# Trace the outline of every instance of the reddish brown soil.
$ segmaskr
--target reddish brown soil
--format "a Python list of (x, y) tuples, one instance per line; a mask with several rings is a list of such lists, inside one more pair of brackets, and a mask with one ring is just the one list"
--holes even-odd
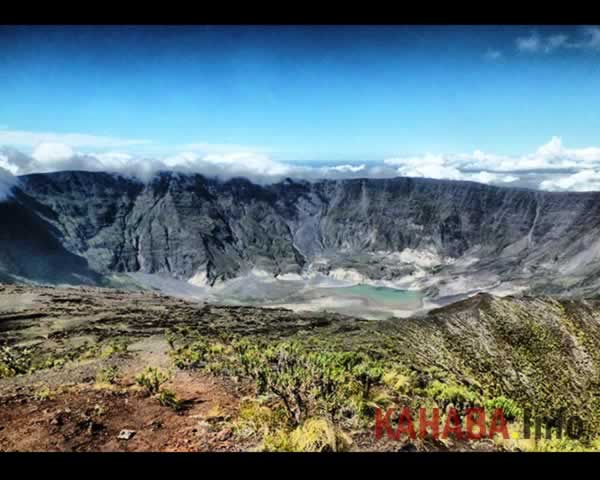
[[(0, 399), (0, 451), (235, 451), (251, 449), (252, 445), (242, 444), (234, 439), (226, 421), (236, 414), (240, 395), (233, 386), (223, 380), (212, 377), (184, 373), (179, 375), (170, 386), (187, 405), (181, 413), (159, 404), (158, 400), (132, 388), (97, 388), (92, 385), (79, 385), (63, 393), (55, 393), (51, 399), (37, 400), (30, 395), (20, 394)], [(122, 429), (135, 430), (135, 435), (127, 441), (116, 439)]]

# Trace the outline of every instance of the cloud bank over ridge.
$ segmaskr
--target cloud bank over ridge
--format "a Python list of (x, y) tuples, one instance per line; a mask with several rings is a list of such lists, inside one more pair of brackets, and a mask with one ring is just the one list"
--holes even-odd
[(11, 173), (4, 169), (0, 167), (0, 201), (5, 200), (10, 194), (12, 188), (16, 183), (16, 179)]
[(238, 146), (223, 146), (211, 149), (205, 144), (188, 145), (190, 149), (171, 155), (150, 158), (116, 150), (109, 150), (98, 153), (80, 152), (77, 146), (58, 142), (39, 142), (28, 155), (12, 147), (0, 147), (0, 195), (6, 196), (14, 182), (13, 176), (69, 170), (104, 171), (134, 176), (146, 181), (159, 171), (173, 171), (185, 173), (196, 173), (223, 179), (242, 176), (258, 183), (276, 182), (288, 177), (308, 180), (352, 178), (384, 178), (403, 176), (472, 181), (488, 184), (522, 186), (547, 190), (562, 190), (577, 191), (600, 190), (600, 147), (566, 148), (560, 138), (555, 137), (529, 154), (518, 156), (505, 156), (477, 151), (463, 154), (431, 154), (390, 157), (377, 162), (329, 164), (322, 165), (274, 160), (266, 151)]

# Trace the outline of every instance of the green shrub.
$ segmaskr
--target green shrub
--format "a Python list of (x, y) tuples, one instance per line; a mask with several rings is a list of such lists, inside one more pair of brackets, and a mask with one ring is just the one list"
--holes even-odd
[(268, 434), (269, 432), (284, 428), (287, 423), (287, 418), (286, 413), (282, 410), (277, 408), (273, 409), (261, 404), (258, 400), (245, 399), (241, 402), (239, 413), (232, 425), (233, 431), (239, 436), (243, 438), (256, 433)]
[(42, 401), (50, 399), (53, 397), (52, 392), (48, 386), (44, 386), (37, 391), (35, 392), (34, 397), (35, 400)]
[(310, 365), (297, 344), (285, 343), (273, 347), (262, 349), (256, 346), (251, 346), (245, 349), (240, 357), (242, 367), (256, 382), (259, 393), (270, 393), (276, 395), (282, 402), (291, 419), (297, 424), (301, 423), (310, 408), (309, 402), (316, 392), (313, 386), (315, 380), (310, 370)]
[(376, 410), (380, 409), (384, 411), (389, 407), (394, 405), (394, 400), (387, 391), (380, 391), (373, 395), (372, 398), (364, 399), (362, 396), (354, 397), (355, 406), (354, 410), (366, 420), (370, 424), (374, 418)]
[(62, 357), (49, 357), (44, 359), (37, 362), (33, 362), (30, 371), (34, 371), (42, 369), (49, 369), (64, 366), (68, 360), (68, 358)]
[(364, 399), (368, 399), (372, 385), (379, 384), (383, 376), (384, 371), (382, 367), (379, 363), (368, 361), (362, 358), (361, 361), (352, 368), (351, 373), (355, 379), (359, 382), (362, 388), (362, 394)]
[(162, 387), (157, 395), (157, 398), (160, 404), (164, 406), (168, 407), (176, 411), (181, 411), (183, 408), (183, 402), (179, 400), (174, 392), (170, 390)]
[(80, 358), (80, 353), (78, 349), (73, 350), (56, 354), (56, 353), (37, 354), (32, 350), (27, 348), (9, 347), (2, 347), (0, 350), (0, 378), (32, 373), (38, 370), (61, 367), (69, 361)]
[(2, 363), (0, 363), (0, 379), (10, 377), (15, 375), (15, 374), (14, 370), (10, 369), (6, 364)]
[(512, 421), (522, 417), (522, 411), (520, 407), (512, 400), (506, 397), (502, 396), (498, 396), (488, 400), (484, 402), (485, 409), (490, 411), (491, 414), (492, 412), (499, 408), (502, 409), (504, 417), (507, 421)]
[(201, 338), (194, 341), (188, 345), (172, 349), (170, 355), (176, 367), (183, 369), (194, 369), (206, 367), (212, 352), (210, 343), (205, 339)]
[(155, 395), (159, 393), (161, 386), (169, 380), (170, 376), (159, 369), (154, 367), (148, 367), (134, 378), (137, 384), (144, 388), (149, 395)]
[(177, 368), (201, 368), (212, 373), (232, 375), (253, 380), (259, 395), (266, 394), (274, 396), (280, 401), (292, 425), (299, 425), (312, 416), (327, 416), (334, 422), (339, 416), (362, 410), (362, 404), (369, 398), (373, 386), (380, 384), (384, 372), (380, 363), (371, 359), (364, 353), (336, 351), (310, 351), (303, 343), (282, 341), (278, 343), (221, 337), (215, 342), (196, 334), (185, 338), (170, 332), (168, 340), (171, 347), (171, 355)]
[(299, 425), (311, 415), (325, 413), (333, 420), (344, 410), (353, 408), (352, 398), (357, 395), (368, 397), (371, 387), (380, 382), (383, 371), (379, 364), (370, 360), (365, 355), (353, 352), (307, 352), (303, 346), (296, 342), (284, 342), (273, 345), (260, 345), (244, 340), (234, 342), (233, 347), (239, 373), (255, 380), (259, 393), (268, 393), (276, 396), (281, 401), (293, 424)]
[(90, 344), (86, 341), (82, 346), (78, 348), (78, 355), (70, 355), (70, 360), (85, 360), (97, 358), (107, 359), (115, 355), (127, 353), (130, 340), (125, 338), (120, 338), (118, 339), (114, 339), (107, 342)]
[(176, 348), (176, 343), (179, 337), (177, 333), (172, 330), (166, 330), (165, 333), (165, 338), (171, 350), (175, 350)]
[(102, 369), (97, 372), (96, 377), (96, 381), (99, 383), (115, 384), (119, 377), (119, 370), (116, 366), (107, 367)]
[(32, 350), (25, 348), (23, 349), (7, 347), (2, 347), (0, 350), (0, 377), (8, 377), (16, 375), (29, 373), (32, 367)]
[(128, 346), (128, 342), (125, 340), (112, 340), (106, 345), (104, 345), (100, 351), (99, 356), (104, 359), (109, 358), (114, 355), (123, 353), (127, 352)]
[(542, 439), (537, 442), (533, 442), (531, 447), (526, 449), (527, 451), (538, 452), (599, 452), (598, 448), (594, 444), (589, 445), (578, 440), (574, 440), (566, 438), (560, 439)]
[(444, 411), (449, 405), (459, 409), (464, 409), (482, 404), (479, 395), (460, 385), (443, 383), (435, 379), (426, 390), (426, 394), (436, 402)]
[(303, 424), (291, 431), (281, 430), (265, 435), (263, 446), (264, 451), (271, 452), (339, 452), (349, 450), (352, 442), (350, 438), (341, 432), (328, 420), (320, 418), (307, 419)]
[(407, 394), (410, 389), (410, 382), (411, 378), (409, 376), (395, 370), (385, 371), (382, 376), (381, 381), (385, 385), (394, 392), (402, 394)]

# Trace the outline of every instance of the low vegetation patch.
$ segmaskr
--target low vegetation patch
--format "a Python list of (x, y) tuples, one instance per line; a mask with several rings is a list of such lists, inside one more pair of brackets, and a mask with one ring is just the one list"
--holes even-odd
[(149, 366), (135, 377), (135, 382), (141, 387), (147, 395), (156, 398), (159, 403), (164, 406), (172, 409), (178, 412), (184, 409), (184, 402), (179, 399), (174, 391), (164, 387), (164, 384), (168, 382), (171, 378), (171, 374), (155, 367)]
[(491, 410), (502, 408), (508, 421), (514, 422), (521, 418), (522, 412), (516, 401), (506, 396), (487, 396), (477, 382), (471, 380), (466, 385), (434, 366), (415, 371), (396, 361), (365, 351), (346, 351), (338, 348), (328, 349), (324, 343), (294, 340), (275, 340), (263, 338), (211, 337), (187, 332), (170, 335), (171, 355), (176, 367), (186, 369), (200, 369), (214, 374), (249, 380), (255, 385), (256, 398), (245, 399), (241, 404), (239, 414), (232, 424), (233, 431), (242, 439), (257, 435), (263, 439), (264, 449), (270, 451), (338, 451), (350, 448), (351, 440), (343, 431), (372, 428), (376, 410), (396, 405), (408, 405), (414, 407), (440, 408), (444, 412), (453, 407), (463, 414), (471, 407), (484, 407)]
[(450, 407), (454, 407), (460, 411), (464, 411), (468, 408), (482, 405), (482, 399), (478, 394), (461, 385), (452, 384), (448, 384), (435, 380), (429, 386), (426, 391), (427, 396), (432, 399), (444, 410)]
[(116, 384), (119, 378), (119, 369), (114, 366), (110, 366), (101, 369), (97, 372), (96, 377), (96, 382), (100, 384), (108, 384), (112, 385)]
[(351, 438), (336, 427), (330, 420), (321, 418), (312, 418), (292, 430), (279, 430), (265, 435), (263, 443), (263, 450), (269, 452), (341, 452), (349, 450), (352, 444)]
[(505, 419), (509, 421), (513, 421), (519, 419), (521, 419), (523, 414), (522, 410), (515, 401), (504, 396), (499, 396), (485, 401), (484, 404), (486, 410), (492, 411), (499, 408), (502, 409)]
[(162, 385), (170, 379), (170, 375), (158, 368), (149, 366), (135, 377), (135, 382), (144, 389), (146, 393), (150, 396), (158, 394)]
[(164, 406), (172, 409), (177, 412), (183, 410), (184, 404), (177, 396), (172, 390), (165, 388), (161, 388), (158, 393), (156, 397), (160, 404)]
[(48, 400), (53, 398), (53, 393), (49, 387), (47, 386), (43, 386), (34, 393), (34, 399), (40, 401)]
[(12, 346), (4, 346), (0, 348), (0, 378), (30, 374), (36, 371), (62, 367), (68, 362), (87, 360), (96, 358), (107, 359), (115, 355), (124, 354), (127, 350), (129, 341), (125, 338), (91, 345), (86, 341), (82, 346), (63, 351), (44, 351), (40, 348), (32, 348)]

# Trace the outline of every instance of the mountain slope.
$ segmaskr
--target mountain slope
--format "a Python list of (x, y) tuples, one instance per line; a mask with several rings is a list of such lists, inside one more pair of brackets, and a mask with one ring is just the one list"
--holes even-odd
[(67, 250), (61, 242), (63, 238), (61, 232), (50, 222), (43, 219), (44, 215), (52, 215), (51, 211), (21, 194), (17, 194), (17, 202), (0, 202), (0, 282), (4, 276), (4, 281), (16, 277), (20, 279), (41, 279), (53, 283), (84, 284), (94, 285), (100, 281), (101, 276), (89, 268), (86, 259)]
[[(552, 292), (576, 291), (587, 293), (596, 291), (600, 269), (600, 193), (551, 193), (489, 186), (476, 183), (405, 178), (307, 182), (287, 180), (277, 184), (262, 186), (240, 178), (224, 182), (197, 175), (161, 173), (148, 183), (104, 173), (61, 172), (20, 176), (20, 192), (12, 201), (49, 224), (47, 230), (68, 252), (83, 257), (95, 272), (162, 272), (186, 280), (198, 274), (210, 283), (234, 277), (255, 267), (276, 274), (299, 273), (309, 267), (329, 272), (337, 268), (353, 269), (370, 278), (393, 280), (420, 272), (410, 260), (396, 259), (392, 255), (405, 251), (434, 257), (433, 268), (419, 286), (436, 292), (465, 275), (476, 279), (485, 274), (487, 282), (519, 281), (531, 288)], [(4, 267), (6, 274), (14, 273), (9, 265)], [(31, 209), (31, 202), (44, 208)]]

